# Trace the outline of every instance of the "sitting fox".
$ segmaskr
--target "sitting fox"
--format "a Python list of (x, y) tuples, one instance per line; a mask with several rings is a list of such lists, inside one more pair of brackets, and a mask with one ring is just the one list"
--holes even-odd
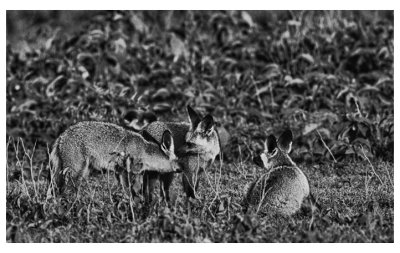
[[(142, 131), (142, 135), (151, 137), (160, 142), (163, 131), (170, 131), (172, 135), (177, 152), (178, 161), (182, 166), (183, 171), (182, 176), (182, 182), (184, 191), (187, 197), (196, 198), (195, 193), (198, 187), (200, 177), (204, 169), (208, 168), (214, 161), (216, 157), (220, 152), (220, 146), (219, 137), (215, 127), (215, 123), (211, 115), (207, 115), (203, 118), (189, 106), (187, 106), (188, 113), (190, 122), (164, 122), (156, 121), (151, 123)], [(161, 171), (157, 172), (145, 172), (143, 179), (143, 191), (147, 202), (151, 202), (152, 198), (152, 194), (156, 180), (160, 180), (160, 189), (162, 197), (169, 201), (169, 189), (174, 177), (174, 173)]]
[(173, 140), (170, 130), (163, 131), (160, 143), (146, 141), (140, 134), (111, 123), (90, 121), (78, 123), (70, 127), (59, 136), (55, 142), (50, 157), (50, 163), (53, 169), (51, 176), (51, 181), (47, 195), (51, 196), (52, 189), (56, 189), (58, 193), (62, 193), (68, 181), (77, 188), (80, 184), (81, 180), (87, 178), (91, 170), (101, 170), (103, 169), (113, 171), (121, 183), (127, 184), (128, 173), (123, 173), (116, 167), (125, 168), (124, 172), (129, 172), (131, 164), (135, 173), (139, 173), (140, 171), (177, 172), (181, 171), (181, 167), (178, 163), (175, 153)]
[(299, 210), (304, 199), (308, 197), (313, 205), (318, 206), (310, 192), (310, 189), (307, 177), (291, 159), (289, 156), (291, 150), (293, 137), (291, 130), (285, 130), (277, 141), (274, 135), (270, 135), (265, 142), (265, 151), (259, 156), (255, 157), (254, 162), (266, 171), (250, 184), (244, 197), (242, 204), (246, 212), (249, 207), (255, 208), (257, 212), (268, 213), (277, 213), (287, 215), (291, 215)]

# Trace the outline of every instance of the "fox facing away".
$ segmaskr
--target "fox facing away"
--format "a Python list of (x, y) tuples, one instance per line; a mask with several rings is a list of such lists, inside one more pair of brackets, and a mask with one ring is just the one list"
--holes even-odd
[[(53, 147), (50, 157), (50, 162), (53, 169), (50, 186), (47, 194), (51, 196), (52, 185), (61, 193), (66, 185), (67, 181), (71, 181), (72, 185), (79, 186), (81, 180), (87, 178), (91, 170), (108, 170), (113, 171), (121, 183), (126, 184), (128, 173), (131, 169), (129, 163), (133, 167), (132, 171), (148, 171), (177, 172), (181, 171), (181, 167), (177, 162), (177, 158), (174, 151), (174, 144), (171, 133), (167, 130), (163, 132), (160, 139), (160, 143), (150, 142), (144, 139), (140, 134), (111, 123), (90, 121), (79, 123), (70, 127), (58, 137)], [(121, 173), (118, 168), (124, 168)], [(126, 158), (121, 159), (121, 155)]]
[[(220, 146), (219, 137), (215, 127), (215, 123), (211, 115), (202, 117), (189, 106), (187, 108), (190, 123), (184, 122), (164, 122), (156, 121), (151, 123), (142, 131), (142, 135), (146, 136), (150, 136), (160, 142), (163, 131), (171, 131), (175, 146), (177, 150), (178, 161), (182, 166), (183, 171), (182, 176), (182, 182), (184, 191), (187, 197), (195, 198), (195, 192), (198, 186), (200, 177), (204, 169), (205, 169), (213, 163), (216, 157), (220, 152)], [(145, 172), (143, 179), (143, 191), (147, 200), (151, 201), (151, 197), (156, 180), (160, 181), (161, 192), (163, 197), (169, 202), (169, 189), (174, 177), (174, 173), (164, 172)]]
[(249, 206), (254, 207), (257, 212), (266, 213), (277, 213), (287, 215), (291, 215), (299, 210), (304, 199), (310, 195), (311, 201), (315, 201), (310, 193), (309, 183), (305, 175), (295, 164), (288, 155), (291, 149), (293, 136), (291, 130), (287, 130), (279, 137), (278, 142), (272, 134), (268, 137), (265, 143), (265, 151), (259, 156), (255, 157), (254, 162), (261, 167), (265, 168), (267, 171), (250, 184), (243, 200), (243, 205), (246, 211)]

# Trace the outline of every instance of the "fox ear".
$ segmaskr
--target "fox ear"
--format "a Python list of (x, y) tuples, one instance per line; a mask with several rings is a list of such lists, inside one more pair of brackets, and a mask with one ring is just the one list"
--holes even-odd
[(140, 132), (142, 136), (145, 140), (149, 142), (153, 142), (158, 144), (159, 143), (148, 131), (144, 130), (143, 130)]
[(169, 130), (165, 130), (162, 137), (161, 145), (160, 145), (163, 152), (170, 156), (171, 153), (174, 153), (174, 144), (171, 132)]
[(293, 137), (293, 135), (290, 129), (286, 130), (285, 130), (281, 135), (278, 140), (278, 148), (282, 151), (286, 153), (290, 153), (292, 145)]
[(275, 136), (271, 134), (271, 135), (268, 136), (264, 144), (264, 147), (265, 149), (268, 153), (272, 153), (277, 146), (277, 142)]
[(201, 118), (197, 112), (196, 111), (195, 112), (193, 108), (188, 105), (187, 108), (188, 113), (190, 122), (193, 130), (194, 129), (195, 129), (198, 124), (200, 123), (201, 119)]
[(253, 162), (258, 166), (262, 168), (264, 168), (264, 165), (262, 160), (260, 156), (261, 155), (258, 155), (253, 158)]
[(214, 127), (215, 123), (213, 117), (209, 114), (202, 119), (199, 125), (200, 130), (208, 135), (210, 134)]

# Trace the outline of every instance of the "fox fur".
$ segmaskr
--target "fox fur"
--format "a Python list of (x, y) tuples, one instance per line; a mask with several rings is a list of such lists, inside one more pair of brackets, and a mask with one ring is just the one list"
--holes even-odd
[(266, 140), (264, 153), (254, 159), (256, 164), (266, 169), (265, 173), (261, 175), (248, 186), (242, 204), (246, 211), (250, 207), (255, 208), (256, 211), (262, 213), (277, 213), (285, 215), (291, 215), (299, 210), (304, 199), (310, 195), (310, 189), (307, 177), (291, 159), (288, 155), (291, 149), (292, 141), (292, 134), (290, 130), (286, 130), (279, 138), (277, 143), (274, 136), (270, 135)]
[(88, 177), (90, 170), (107, 170), (115, 172), (117, 167), (126, 167), (126, 164), (132, 164), (131, 168), (125, 168), (128, 172), (132, 169), (133, 174), (142, 171), (151, 171), (174, 172), (181, 170), (176, 158), (172, 137), (170, 132), (166, 131), (162, 133), (161, 144), (147, 141), (140, 134), (111, 123), (90, 121), (78, 123), (70, 127), (58, 137), (53, 146), (50, 156), (50, 163), (53, 169), (52, 180), (59, 192), (62, 192), (67, 180), (66, 173), (68, 171), (69, 177), (74, 185), (78, 185), (81, 180)]

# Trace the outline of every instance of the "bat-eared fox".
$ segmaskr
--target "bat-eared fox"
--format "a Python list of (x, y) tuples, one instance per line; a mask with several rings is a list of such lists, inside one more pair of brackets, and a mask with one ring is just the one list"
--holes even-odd
[[(198, 187), (200, 177), (204, 169), (207, 169), (214, 161), (216, 157), (220, 152), (220, 144), (218, 135), (213, 117), (209, 114), (202, 117), (189, 106), (187, 106), (188, 113), (190, 122), (165, 122), (155, 121), (148, 125), (141, 133), (145, 136), (149, 136), (159, 141), (161, 140), (163, 131), (171, 131), (179, 162), (182, 166), (183, 171), (182, 176), (182, 182), (184, 191), (187, 197), (196, 198), (196, 191)], [(161, 195), (169, 202), (169, 189), (174, 177), (174, 173), (161, 171), (159, 172), (145, 172), (143, 179), (143, 192), (147, 201), (151, 201), (156, 180), (160, 180), (160, 187)]]
[(57, 190), (57, 193), (62, 193), (67, 185), (79, 186), (82, 179), (86, 179), (91, 171), (96, 170), (108, 170), (113, 171), (121, 183), (126, 184), (130, 169), (134, 172), (147, 171), (170, 172), (177, 172), (181, 171), (181, 166), (177, 163), (172, 136), (170, 131), (166, 130), (162, 132), (159, 143), (147, 141), (138, 133), (111, 123), (90, 121), (78, 123), (70, 127), (61, 134), (55, 142), (50, 157), (50, 163), (52, 168), (51, 177), (51, 181), (47, 195), (51, 196), (53, 189)]
[(315, 200), (311, 194), (307, 177), (304, 174), (291, 159), (289, 156), (291, 149), (293, 136), (291, 130), (286, 130), (281, 135), (277, 141), (274, 135), (270, 135), (265, 142), (265, 149), (261, 155), (254, 158), (254, 162), (259, 166), (265, 169), (265, 173), (260, 176), (248, 186), (247, 191), (242, 202), (245, 212), (250, 206), (258, 212), (265, 213), (277, 213), (285, 215), (291, 215), (300, 209), (302, 202), (306, 197), (310, 197), (310, 201), (314, 204)]

